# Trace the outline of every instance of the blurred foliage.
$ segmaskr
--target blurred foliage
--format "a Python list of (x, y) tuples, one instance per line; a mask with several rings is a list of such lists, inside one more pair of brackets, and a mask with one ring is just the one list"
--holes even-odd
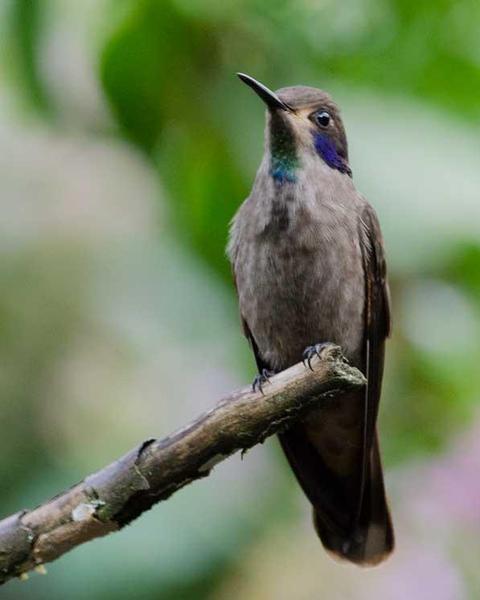
[(215, 117), (217, 109), (209, 91), (218, 77), (216, 73), (220, 63), (219, 37), (215, 22), (193, 18), (170, 2), (134, 2), (108, 41), (102, 54), (101, 71), (103, 83), (125, 133), (153, 156), (171, 195), (173, 217), (179, 232), (211, 264), (224, 273), (228, 272), (223, 253), (228, 223), (238, 198), (245, 193), (245, 181), (229, 150), (228, 140)]
[[(437, 454), (471, 419), (479, 398), (480, 327), (480, 232), (473, 227), (478, 216), (467, 199), (477, 195), (474, 176), (462, 187), (469, 173), (478, 173), (476, 146), (480, 120), (479, 0), (369, 0), (333, 2), (242, 0), (233, 4), (214, 0), (104, 0), (75, 6), (74, 0), (10, 0), (0, 7), (3, 59), (0, 66), (0, 76), (51, 130), (61, 130), (63, 122), (47, 74), (63, 58), (57, 54), (62, 45), (48, 45), (63, 30), (65, 14), (85, 15), (84, 42), (94, 67), (92, 78), (105, 97), (112, 114), (94, 134), (87, 124), (82, 134), (125, 143), (139, 151), (153, 169), (166, 193), (159, 196), (159, 206), (166, 202), (172, 231), (192, 256), (200, 256), (206, 269), (172, 263), (172, 276), (191, 281), (199, 272), (219, 297), (218, 307), (205, 292), (194, 298), (191, 287), (175, 287), (162, 270), (163, 295), (181, 294), (193, 315), (210, 302), (218, 316), (222, 286), (233, 296), (229, 265), (224, 254), (229, 221), (248, 191), (262, 151), (263, 114), (257, 98), (233, 78), (236, 71), (248, 72), (274, 88), (299, 83), (321, 86), (351, 100), (349, 120), (355, 121), (359, 178), (380, 214), (387, 236), (394, 309), (394, 337), (389, 346), (381, 427), (386, 460), (391, 464), (406, 462), (426, 453)], [(63, 425), (43, 421), (53, 372), (72, 338), (86, 326), (91, 282), (75, 249), (41, 246), (17, 254), (4, 251), (0, 265), (0, 281), (4, 291), (0, 303), (0, 388), (5, 427), (0, 474), (5, 487), (2, 509), (15, 510), (20, 489), (29, 489), (35, 501), (42, 499), (41, 486), (50, 489), (71, 482), (73, 460), (60, 464), (54, 432)], [(133, 556), (123, 575), (136, 574), (134, 590), (121, 577), (116, 585), (95, 571), (97, 597), (207, 598), (229, 572), (235, 557), (262, 528), (267, 529), (291, 517), (289, 487), (278, 470), (260, 509), (253, 500), (242, 531), (224, 515), (220, 525), (208, 514), (199, 536), (211, 548), (214, 535), (220, 545), (209, 555), (190, 545), (186, 533), (196, 515), (176, 521), (178, 554), (187, 558), (189, 569), (179, 560), (169, 574), (151, 572), (156, 540), (153, 531), (141, 531), (146, 554), (144, 571), (139, 572)], [(427, 113), (428, 129), (418, 131), (406, 104)], [(125, 559), (114, 543), (110, 547), (110, 573)], [(91, 551), (79, 551), (77, 566), (86, 570)], [(367, 98), (368, 111), (354, 113), (355, 98)], [(56, 485), (37, 482), (39, 473), (51, 472)], [(464, 140), (466, 150), (461, 161), (449, 161)], [(421, 190), (413, 199), (398, 197), (398, 192), (415, 188)], [(443, 196), (421, 197), (424, 189), (448, 190)], [(92, 597), (87, 585), (77, 583), (77, 597)], [(123, 315), (117, 319), (135, 330), (135, 318)], [(424, 187), (426, 176), (438, 179), (437, 187)], [(164, 545), (159, 561), (166, 565), (169, 548)], [(222, 336), (226, 319), (223, 314), (215, 336)], [(179, 320), (192, 327), (178, 304)], [(82, 175), (82, 184), (95, 171), (91, 166)], [(217, 289), (207, 278), (207, 272), (215, 273)], [(141, 275), (150, 282), (156, 274), (148, 270)], [(158, 226), (158, 239), (165, 240), (165, 228)], [(429, 135), (433, 141), (428, 152), (423, 147)], [(47, 416), (57, 415), (57, 405), (53, 403)], [(195, 564), (194, 555), (205, 560), (207, 566)], [(416, 243), (411, 243), (410, 233), (418, 228)], [(12, 598), (23, 597), (19, 590), (10, 592)], [(445, 120), (451, 129), (436, 127)], [(186, 341), (179, 354), (191, 349)], [(468, 213), (460, 223), (459, 210)], [(45, 598), (52, 590), (45, 584)], [(410, 189), (403, 184), (412, 177)]]
[(31, 104), (46, 116), (50, 110), (50, 105), (47, 92), (40, 72), (37, 51), (42, 29), (42, 17), (44, 17), (47, 0), (16, 0), (10, 3), (10, 45), (12, 54), (17, 60), (17, 68), (14, 73), (19, 79), (21, 84), (19, 88), (27, 104)]

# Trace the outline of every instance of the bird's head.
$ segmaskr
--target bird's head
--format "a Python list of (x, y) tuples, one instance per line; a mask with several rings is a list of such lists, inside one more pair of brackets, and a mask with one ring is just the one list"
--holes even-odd
[(256, 92), (267, 106), (267, 144), (271, 157), (270, 171), (273, 178), (280, 183), (296, 181), (296, 173), (302, 153), (314, 154), (331, 168), (352, 176), (348, 161), (348, 149), (345, 131), (337, 106), (326, 92), (312, 87), (298, 86), (282, 88), (274, 92), (250, 76), (239, 73), (239, 78)]

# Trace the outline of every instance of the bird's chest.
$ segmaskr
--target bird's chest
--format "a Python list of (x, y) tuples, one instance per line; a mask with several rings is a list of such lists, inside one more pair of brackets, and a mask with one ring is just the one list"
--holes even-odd
[(304, 205), (273, 204), (264, 230), (255, 236), (250, 245), (250, 256), (244, 263), (242, 290), (240, 297), (241, 309), (264, 359), (274, 368), (283, 368), (300, 360), (303, 349), (308, 345), (324, 341), (332, 341), (341, 345), (347, 354), (356, 360), (363, 334), (364, 279), (361, 252), (359, 244), (356, 214), (352, 211), (346, 211), (327, 205), (313, 211)]

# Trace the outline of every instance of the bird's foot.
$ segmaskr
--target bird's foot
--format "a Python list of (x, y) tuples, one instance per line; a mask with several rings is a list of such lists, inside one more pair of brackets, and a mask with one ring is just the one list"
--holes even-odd
[(321, 352), (327, 347), (332, 345), (328, 343), (318, 343), (308, 347), (304, 350), (303, 355), (303, 359), (302, 361), (305, 367), (309, 367), (313, 371), (312, 367), (311, 362), (314, 356), (321, 358)]
[(270, 371), (266, 369), (263, 369), (262, 372), (256, 375), (252, 384), (252, 389), (254, 392), (259, 391), (263, 394), (263, 385), (266, 383), (271, 383), (269, 378), (275, 374), (274, 371)]

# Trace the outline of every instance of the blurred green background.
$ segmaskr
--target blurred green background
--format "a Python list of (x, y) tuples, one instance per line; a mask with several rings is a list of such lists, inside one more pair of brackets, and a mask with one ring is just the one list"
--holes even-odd
[(405, 598), (447, 600), (480, 597), (480, 414), (478, 410), (480, 349), (480, 5), (477, 0), (345, 0), (245, 0), (234, 3), (211, 0), (6, 0), (0, 1), (0, 500), (1, 516), (38, 503), (109, 462), (146, 437), (166, 435), (208, 407), (225, 392), (251, 381), (254, 364), (242, 336), (224, 248), (229, 220), (248, 192), (262, 153), (264, 107), (233, 75), (241, 69), (273, 87), (306, 83), (329, 90), (341, 106), (349, 137), (355, 183), (377, 208), (385, 235), (393, 295), (394, 333), (388, 351), (381, 434), (398, 543), (395, 555), (382, 567), (365, 571), (334, 563), (325, 554), (311, 528), (309, 509), (273, 440), (217, 467), (213, 476), (188, 487), (120, 533), (82, 546), (48, 567), (48, 576), (33, 574), (28, 582), (13, 581), (0, 591), (0, 598), (286, 600)]

